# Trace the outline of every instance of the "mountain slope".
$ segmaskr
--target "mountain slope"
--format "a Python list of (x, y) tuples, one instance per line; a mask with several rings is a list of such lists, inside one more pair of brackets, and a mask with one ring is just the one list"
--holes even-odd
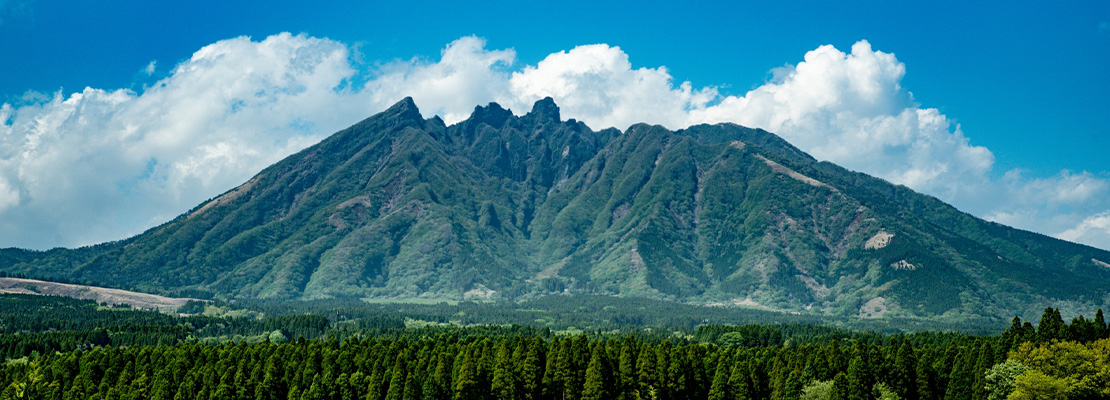
[(410, 98), (270, 167), (246, 183), (161, 226), (130, 239), (81, 249), (40, 252), (10, 249), (0, 252), (0, 270), (104, 282), (190, 296), (285, 298), (366, 297), (500, 298), (515, 299), (557, 292), (612, 294), (715, 304), (757, 304), (780, 309), (867, 317), (885, 314), (912, 316), (1028, 315), (1049, 304), (1084, 310), (1109, 304), (1104, 289), (1110, 281), (1110, 253), (979, 220), (931, 197), (814, 159), (769, 132), (728, 124), (702, 125), (674, 132), (640, 123), (622, 133), (612, 129), (595, 132), (580, 122), (561, 120), (557, 106), (549, 98), (537, 102), (530, 113), (519, 118), (496, 104), (477, 108), (468, 120), (448, 127), (438, 118), (424, 120)]

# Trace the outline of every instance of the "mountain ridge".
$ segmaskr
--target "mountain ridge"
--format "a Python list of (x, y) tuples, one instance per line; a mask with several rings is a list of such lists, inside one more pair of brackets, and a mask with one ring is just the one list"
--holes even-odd
[(495, 103), (476, 107), (469, 119), (447, 127), (437, 116), (424, 120), (411, 97), (270, 166), (244, 183), (141, 235), (115, 242), (77, 249), (40, 252), (12, 249), (0, 250), (0, 271), (111, 282), (179, 295), (253, 298), (408, 297), (520, 299), (561, 292), (623, 295), (712, 304), (755, 304), (792, 311), (851, 316), (895, 315), (956, 318), (975, 315), (1028, 315), (1047, 304), (1084, 310), (1109, 304), (1103, 289), (1110, 281), (1109, 252), (987, 222), (963, 213), (933, 197), (815, 159), (772, 133), (731, 124), (699, 125), (675, 131), (647, 124), (595, 131), (579, 121), (561, 119), (559, 108), (549, 97), (536, 102), (531, 112), (519, 117)]

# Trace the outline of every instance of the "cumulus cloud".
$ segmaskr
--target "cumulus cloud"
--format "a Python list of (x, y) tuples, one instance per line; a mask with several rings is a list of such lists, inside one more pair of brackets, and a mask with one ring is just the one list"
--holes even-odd
[(522, 71), (514, 72), (509, 82), (511, 92), (507, 101), (516, 109), (527, 110), (536, 99), (551, 96), (564, 113), (597, 127), (615, 126), (622, 129), (639, 122), (653, 122), (680, 129), (685, 123), (690, 105), (704, 105), (718, 96), (714, 88), (693, 89), (689, 82), (684, 82), (675, 87), (673, 79), (665, 67), (633, 69), (628, 56), (618, 47), (598, 44), (581, 46), (568, 51), (551, 54), (534, 66), (525, 66)]
[(805, 54), (803, 61), (776, 74), (777, 78), (741, 96), (725, 97), (716, 105), (691, 110), (689, 122), (734, 122), (775, 132), (819, 159), (832, 161), (851, 169), (863, 171), (921, 190), (948, 198), (959, 195), (969, 181), (980, 178), (991, 169), (994, 160), (990, 150), (971, 145), (960, 129), (936, 109), (917, 107), (911, 94), (900, 86), (906, 67), (891, 54), (873, 50), (867, 41), (859, 41), (848, 55), (827, 44)]
[(147, 66), (143, 68), (143, 73), (147, 75), (148, 76), (153, 75), (156, 70), (156, 61), (151, 61)]
[(773, 70), (772, 80), (740, 96), (721, 96), (715, 87), (696, 88), (689, 82), (677, 82), (665, 67), (634, 67), (628, 55), (618, 47), (603, 44), (585, 45), (551, 54), (535, 65), (518, 66), (513, 49), (487, 49), (482, 38), (463, 37), (446, 45), (437, 61), (420, 57), (364, 67), (343, 43), (282, 33), (257, 42), (241, 37), (208, 45), (143, 92), (91, 89), (65, 96), (61, 93), (17, 107), (5, 104), (0, 113), (0, 246), (42, 247), (83, 244), (124, 237), (168, 219), (241, 182), (265, 166), (407, 96), (413, 97), (426, 117), (441, 115), (449, 124), (465, 119), (477, 105), (495, 101), (519, 114), (527, 112), (535, 100), (550, 95), (561, 106), (563, 117), (580, 119), (596, 129), (612, 126), (623, 129), (636, 122), (656, 123), (675, 129), (699, 123), (733, 122), (775, 132), (816, 157), (895, 182), (938, 197), (968, 211), (993, 220), (1110, 249), (1110, 228), (1104, 222), (1110, 206), (1110, 180), (1103, 174), (1064, 171), (1052, 177), (1029, 177), (1024, 171), (994, 172), (994, 155), (986, 148), (974, 145), (956, 123), (935, 108), (921, 107), (901, 84), (907, 68), (893, 54), (875, 50), (865, 40), (854, 44), (848, 54), (826, 44), (806, 53), (799, 63)]
[(1110, 210), (1109, 211), (1093, 215), (1085, 219), (1078, 225), (1059, 234), (1058, 236), (1063, 239), (1083, 243), (1110, 243)]
[(425, 115), (439, 115), (449, 124), (466, 119), (477, 105), (483, 104), (500, 98), (507, 88), (507, 68), (511, 67), (516, 57), (514, 50), (485, 50), (485, 40), (475, 37), (464, 37), (453, 42), (444, 49), (438, 62), (431, 62), (419, 58), (404, 62), (396, 62), (385, 65), (365, 86), (364, 90), (374, 103), (381, 105), (389, 104), (410, 95)]
[(349, 66), (347, 46), (328, 40), (282, 34), (257, 42), (244, 37), (221, 41), (205, 47), (174, 68), (170, 76), (139, 93), (124, 89), (108, 90), (89, 88), (67, 95), (60, 93), (17, 107), (5, 104), (0, 112), (0, 245), (38, 248), (80, 245), (122, 238), (169, 219), (212, 196), (241, 183), (262, 168), (354, 121), (349, 115), (369, 112), (341, 100), (348, 94), (336, 88), (356, 72)]

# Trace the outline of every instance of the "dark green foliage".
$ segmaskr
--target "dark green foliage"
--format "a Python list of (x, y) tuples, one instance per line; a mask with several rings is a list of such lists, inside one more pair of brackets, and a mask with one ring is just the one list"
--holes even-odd
[(919, 400), (918, 385), (917, 378), (919, 370), (917, 366), (917, 357), (909, 341), (905, 341), (898, 349), (894, 363), (894, 367), (890, 375), (891, 388), (896, 391), (900, 398), (907, 400)]
[(18, 358), (35, 352), (42, 353), (80, 349), (98, 346), (139, 346), (170, 345), (188, 340), (245, 340), (249, 337), (270, 337), (272, 332), (280, 332), (283, 338), (317, 338), (322, 336), (332, 327), (327, 318), (316, 315), (288, 315), (263, 318), (245, 317), (226, 318), (222, 317), (194, 316), (177, 317), (157, 312), (118, 307), (114, 308), (98, 306), (95, 302), (61, 297), (14, 294), (0, 294), (0, 358)]
[(177, 312), (183, 314), (198, 314), (204, 312), (206, 303), (201, 301), (190, 300), (184, 305), (183, 305), (177, 309)]
[(617, 392), (613, 378), (613, 369), (607, 355), (606, 350), (602, 344), (597, 344), (593, 346), (588, 365), (586, 370), (582, 395), (582, 400), (603, 400), (618, 397), (612, 392)]
[(833, 386), (829, 400), (849, 400), (849, 391), (850, 383), (846, 374), (842, 372), (836, 375), (833, 381)]
[(1067, 328), (1058, 309), (1047, 307), (1043, 313), (1037, 328), (1037, 339), (1041, 341), (1060, 340), (1066, 338), (1067, 334)]
[[(87, 398), (354, 399), (552, 399), (617, 399), (654, 398), (677, 399), (799, 399), (802, 388), (818, 380), (804, 373), (812, 364), (822, 362), (813, 355), (836, 353), (840, 359), (851, 354), (839, 352), (837, 343), (788, 347), (746, 347), (724, 348), (680, 341), (653, 343), (627, 337), (619, 341), (581, 336), (545, 340), (525, 334), (495, 338), (441, 334), (397, 339), (349, 339), (341, 342), (318, 340), (282, 344), (268, 343), (182, 344), (168, 346), (99, 347), (86, 350), (38, 355), (26, 361), (0, 365), (0, 396), (13, 397), (12, 388), (20, 388), (27, 397), (49, 399)], [(905, 347), (905, 341), (879, 346), (853, 345), (851, 368), (832, 377), (832, 399), (869, 398), (871, 390), (861, 396), (862, 386), (895, 383), (880, 371), (891, 366), (881, 359), (866, 358), (862, 354), (895, 354)], [(640, 348), (634, 368), (630, 360), (615, 362), (613, 355), (630, 353)], [(995, 338), (968, 338), (958, 344), (959, 349), (974, 350), (977, 342)], [(912, 351), (933, 352), (939, 348), (934, 344), (925, 344)], [(929, 391), (946, 391), (944, 386), (929, 385)], [(533, 355), (525, 357), (512, 356), (519, 350)], [(874, 366), (860, 365), (865, 360)]]

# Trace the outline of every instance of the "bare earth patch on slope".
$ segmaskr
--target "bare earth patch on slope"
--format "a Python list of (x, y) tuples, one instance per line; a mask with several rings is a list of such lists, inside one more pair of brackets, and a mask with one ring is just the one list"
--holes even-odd
[(0, 293), (13, 293), (60, 296), (93, 301), (115, 305), (126, 304), (132, 307), (144, 309), (155, 309), (173, 312), (190, 300), (199, 300), (190, 298), (174, 298), (144, 293), (109, 288), (42, 281), (29, 279), (11, 278), (0, 278)]
[(863, 247), (868, 250), (880, 249), (886, 247), (894, 236), (894, 234), (885, 231), (881, 230), (869, 239), (867, 241)]
[(1110, 263), (1104, 262), (1097, 259), (1092, 258), (1092, 260), (1095, 264), (1103, 267), (1110, 268)]
[(819, 299), (823, 299), (827, 298), (830, 292), (829, 288), (823, 284), (819, 283), (813, 278), (807, 275), (799, 275), (798, 278), (803, 281), (803, 282), (809, 290), (813, 292), (814, 296)]
[(216, 206), (221, 206), (233, 202), (248, 192), (254, 187), (258, 180), (258, 176), (255, 176), (254, 178), (209, 202), (194, 212), (189, 214), (187, 218), (190, 219)]
[(784, 174), (794, 179), (816, 187), (824, 187), (836, 191), (838, 190), (829, 185), (817, 180), (797, 172), (759, 154), (754, 155), (761, 160), (771, 168), (773, 172)]
[(915, 265), (910, 263), (905, 260), (900, 260), (891, 264), (890, 267), (896, 270), (916, 270), (918, 267)]
[(464, 293), (464, 298), (469, 300), (474, 299), (481, 299), (488, 300), (497, 292), (490, 289), (484, 285), (478, 282), (472, 289), (468, 290)]
[(888, 308), (885, 304), (885, 298), (881, 297), (875, 297), (861, 306), (859, 313), (859, 318), (881, 318), (888, 312)]

